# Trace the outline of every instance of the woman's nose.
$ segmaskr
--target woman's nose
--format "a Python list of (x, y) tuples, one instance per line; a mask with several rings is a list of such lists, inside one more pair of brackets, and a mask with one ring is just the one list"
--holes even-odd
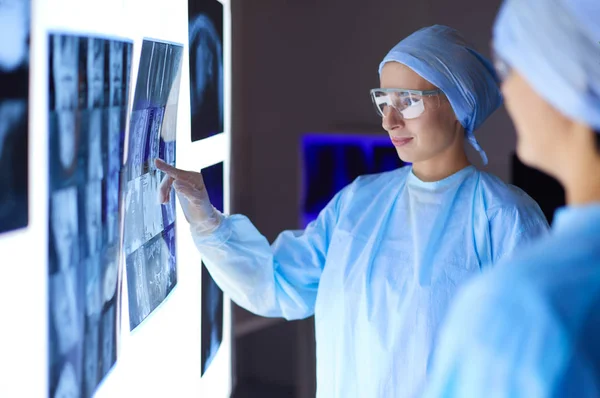
[(382, 119), (382, 126), (386, 131), (390, 131), (400, 129), (405, 127), (405, 123), (404, 119), (400, 113), (396, 108), (392, 107), (388, 107)]

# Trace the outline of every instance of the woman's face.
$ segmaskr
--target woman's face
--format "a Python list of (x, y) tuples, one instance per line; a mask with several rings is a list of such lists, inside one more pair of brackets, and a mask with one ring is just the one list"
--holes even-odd
[[(382, 126), (387, 131), (395, 146), (399, 156), (403, 161), (415, 163), (431, 160), (446, 153), (458, 150), (463, 151), (463, 139), (464, 131), (460, 125), (447, 98), (443, 94), (424, 98), (425, 111), (415, 119), (404, 119), (397, 111), (392, 110), (382, 118)], [(393, 61), (385, 64), (382, 70), (380, 80), (381, 88), (387, 88), (421, 90), (434, 90), (438, 88), (423, 78), (407, 66)]]
[(517, 153), (522, 162), (528, 165), (544, 171), (549, 174), (556, 176), (557, 168), (564, 166), (562, 157), (571, 143), (572, 122), (537, 94), (524, 78), (514, 69), (503, 83), (501, 87), (507, 110), (513, 121), (517, 132)]

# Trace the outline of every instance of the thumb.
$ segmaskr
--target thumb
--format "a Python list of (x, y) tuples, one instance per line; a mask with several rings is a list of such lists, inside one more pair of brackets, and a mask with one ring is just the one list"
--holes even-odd
[(163, 178), (163, 179), (160, 185), (158, 193), (158, 197), (159, 203), (164, 204), (166, 204), (169, 200), (171, 188), (173, 184), (174, 180), (171, 176), (167, 175)]

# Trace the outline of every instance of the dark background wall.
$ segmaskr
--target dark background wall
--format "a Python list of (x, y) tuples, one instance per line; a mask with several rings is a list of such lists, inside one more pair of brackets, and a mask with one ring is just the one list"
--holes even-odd
[[(233, 54), (232, 187), (233, 211), (247, 215), (271, 242), (281, 230), (298, 228), (301, 194), (300, 140), (303, 134), (313, 132), (382, 134), (383, 130), (370, 102), (368, 90), (378, 86), (377, 66), (388, 50), (400, 40), (419, 28), (434, 24), (445, 24), (456, 28), (484, 54), (488, 56), (492, 25), (500, 0), (456, 0), (451, 2), (439, 0), (232, 0)], [(268, 397), (267, 387), (278, 397), (314, 397), (314, 340), (312, 320), (284, 323), (258, 319), (238, 308), (235, 312), (238, 329), (236, 367), (239, 397)], [(487, 169), (509, 183), (511, 155), (515, 145), (515, 133), (505, 111), (501, 108), (478, 130), (478, 137), (489, 158)], [(471, 156), (475, 163), (481, 165), (477, 156)]]

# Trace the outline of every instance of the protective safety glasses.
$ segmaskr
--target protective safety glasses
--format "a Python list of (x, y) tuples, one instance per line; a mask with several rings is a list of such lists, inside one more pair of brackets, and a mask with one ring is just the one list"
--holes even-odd
[(427, 107), (437, 108), (439, 105), (439, 96), (442, 92), (440, 89), (423, 91), (419, 90), (395, 89), (384, 89), (380, 88), (370, 90), (371, 98), (378, 114), (382, 117), (387, 117), (393, 109), (401, 114), (404, 119), (413, 119), (418, 117), (424, 112), (426, 107), (425, 102), (425, 98), (430, 97), (431, 101), (427, 101)]

